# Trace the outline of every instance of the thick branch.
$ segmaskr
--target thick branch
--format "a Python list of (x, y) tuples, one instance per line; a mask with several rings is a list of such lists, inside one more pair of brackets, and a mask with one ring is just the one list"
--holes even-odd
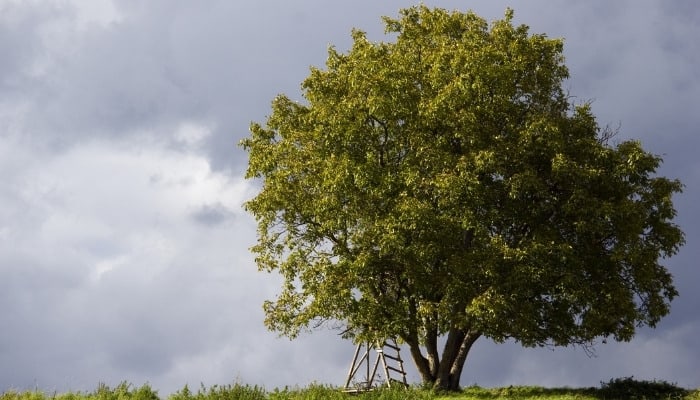
[(438, 352), (438, 345), (437, 341), (438, 337), (438, 332), (435, 323), (437, 320), (437, 315), (435, 315), (432, 321), (426, 321), (426, 334), (425, 343), (426, 351), (430, 369), (430, 373), (433, 377), (437, 375), (440, 360)]
[(403, 337), (404, 341), (409, 345), (410, 352), (416, 366), (423, 382), (434, 382), (434, 377), (431, 373), (430, 369), (430, 365), (428, 359), (424, 357), (421, 351), (420, 344), (417, 334), (413, 328), (407, 337)]

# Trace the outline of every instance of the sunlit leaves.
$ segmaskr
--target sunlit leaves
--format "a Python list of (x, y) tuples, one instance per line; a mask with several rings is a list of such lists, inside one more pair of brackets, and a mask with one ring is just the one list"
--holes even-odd
[(569, 73), (562, 60), (563, 42), (512, 24), (512, 12), (490, 24), (476, 15), (417, 6), (402, 11), (398, 19), (384, 18), (391, 42), (373, 42), (360, 30), (352, 31), (353, 45), (346, 54), (330, 47), (325, 68), (313, 68), (302, 85), (304, 102), (297, 103), (282, 95), (273, 100), (272, 111), (265, 124), (253, 124), (243, 147), (251, 154), (247, 176), (261, 181), (261, 192), (245, 206), (258, 220), (258, 243), (253, 249), (259, 269), (279, 272), (285, 281), (277, 298), (265, 304), (267, 327), (290, 336), (324, 321), (339, 321), (353, 329), (346, 334), (364, 339), (378, 334), (398, 336), (410, 343), (431, 343), (436, 335), (452, 332), (479, 334), (500, 341), (513, 337), (525, 345), (589, 344), (598, 336), (629, 340), (639, 325), (653, 325), (669, 312), (669, 303), (676, 294), (670, 274), (660, 262), (678, 251), (684, 235), (672, 221), (675, 215), (671, 196), (682, 189), (680, 182), (654, 175), (662, 159), (645, 151), (637, 141), (625, 141), (611, 147), (587, 105), (572, 106), (562, 86)]

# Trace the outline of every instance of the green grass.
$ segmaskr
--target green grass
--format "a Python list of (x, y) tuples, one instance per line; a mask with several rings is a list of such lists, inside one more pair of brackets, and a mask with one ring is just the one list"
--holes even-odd
[(149, 385), (137, 387), (125, 382), (113, 388), (100, 384), (93, 392), (57, 393), (49, 394), (38, 391), (10, 391), (0, 394), (0, 400), (333, 400), (337, 399), (378, 400), (502, 400), (506, 399), (523, 400), (700, 400), (700, 390), (688, 390), (666, 381), (639, 381), (629, 377), (603, 382), (599, 388), (549, 388), (525, 386), (498, 388), (483, 388), (476, 386), (467, 387), (458, 393), (440, 393), (415, 387), (407, 389), (381, 389), (354, 395), (346, 393), (336, 387), (321, 385), (313, 385), (303, 388), (289, 388), (266, 390), (259, 386), (242, 385), (238, 383), (207, 388), (203, 386), (193, 392), (188, 386), (162, 399)]

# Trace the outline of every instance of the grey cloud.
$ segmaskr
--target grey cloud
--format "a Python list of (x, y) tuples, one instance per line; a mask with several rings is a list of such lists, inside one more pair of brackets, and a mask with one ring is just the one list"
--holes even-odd
[(24, 89), (24, 86), (31, 77), (32, 67), (42, 56), (42, 48), (41, 27), (51, 22), (53, 17), (63, 12), (60, 8), (46, 4), (45, 8), (27, 4), (0, 5), (0, 50), (3, 55), (0, 65), (0, 88), (2, 88), (2, 97), (7, 97), (8, 93), (14, 94)]
[(208, 204), (203, 206), (196, 211), (192, 213), (192, 217), (199, 223), (210, 226), (215, 226), (224, 223), (235, 215), (228, 209), (220, 203)]
[[(230, 383), (234, 379), (270, 387), (318, 382), (342, 384), (354, 347), (326, 330), (290, 342), (264, 330), (261, 303), (278, 292), (279, 278), (257, 272), (248, 249), (255, 239), (254, 222), (240, 210), (240, 200), (232, 194), (246, 164), (245, 154), (235, 144), (246, 134), (250, 120), (262, 121), (269, 110), (269, 101), (280, 91), (298, 99), (300, 83), (307, 75), (309, 65), (323, 66), (329, 43), (347, 49), (352, 26), (367, 30), (371, 38), (382, 39), (379, 15), (396, 15), (397, 9), (414, 3), (365, 1), (334, 3), (318, 0), (297, 2), (213, 2), (206, 5), (167, 1), (115, 1), (121, 17), (112, 23), (76, 27), (76, 12), (65, 2), (47, 6), (31, 2), (10, 2), (0, 6), (0, 89), (0, 289), (0, 308), (4, 318), (0, 336), (0, 387), (90, 390), (101, 381), (114, 384), (126, 379), (138, 384), (148, 381), (163, 394), (189, 385)], [(513, 342), (500, 345), (478, 340), (464, 370), (463, 383), (487, 385), (531, 384), (587, 386), (618, 376), (659, 378), (700, 387), (695, 372), (700, 351), (691, 334), (698, 329), (697, 307), (700, 301), (695, 289), (699, 215), (696, 209), (700, 179), (697, 157), (699, 116), (694, 107), (699, 93), (697, 8), (691, 0), (671, 3), (594, 1), (556, 6), (544, 1), (515, 1), (516, 22), (529, 24), (532, 31), (565, 38), (572, 96), (591, 100), (602, 125), (621, 122), (623, 138), (640, 137), (648, 150), (665, 156), (662, 173), (682, 179), (687, 190), (677, 198), (680, 225), (687, 231), (688, 246), (668, 262), (681, 294), (657, 330), (644, 330), (632, 343), (600, 345), (596, 359), (573, 349), (523, 349)], [(197, 140), (179, 140), (176, 133), (183, 122), (204, 126), (212, 131)], [(502, 17), (506, 2), (469, 5), (489, 19)], [(425, 4), (464, 9), (463, 1), (435, 0)], [(269, 380), (269, 366), (284, 366)], [(412, 380), (419, 378), (410, 366)]]

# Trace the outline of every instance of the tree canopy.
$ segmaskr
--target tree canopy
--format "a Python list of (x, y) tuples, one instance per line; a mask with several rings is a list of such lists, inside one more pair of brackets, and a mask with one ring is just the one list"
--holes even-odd
[[(683, 242), (683, 232), (672, 222), (676, 214), (671, 197), (682, 189), (680, 181), (656, 175), (661, 158), (645, 151), (637, 140), (611, 144), (609, 131), (599, 127), (588, 103), (574, 104), (562, 86), (569, 73), (564, 63), (562, 40), (529, 33), (528, 26), (512, 24), (513, 12), (507, 9), (504, 19), (489, 23), (475, 14), (418, 6), (401, 10), (398, 19), (383, 18), (391, 41), (371, 42), (361, 30), (352, 31), (353, 45), (345, 54), (330, 47), (325, 68), (313, 68), (302, 86), (303, 101), (294, 101), (283, 94), (275, 98), (266, 124), (252, 123), (250, 136), (241, 143), (250, 155), (247, 177), (261, 181), (261, 191), (244, 206), (258, 221), (258, 243), (252, 248), (260, 271), (279, 272), (285, 281), (276, 299), (264, 303), (267, 327), (290, 337), (327, 320), (342, 323), (355, 340), (394, 336), (406, 342), (423, 380), (440, 388), (456, 390), (470, 346), (481, 336), (500, 342), (511, 338), (527, 346), (589, 344), (602, 337), (629, 341), (639, 326), (655, 326), (669, 311), (670, 301), (678, 294), (663, 260), (675, 254)], [(440, 336), (446, 336), (441, 353), (437, 343)]]

